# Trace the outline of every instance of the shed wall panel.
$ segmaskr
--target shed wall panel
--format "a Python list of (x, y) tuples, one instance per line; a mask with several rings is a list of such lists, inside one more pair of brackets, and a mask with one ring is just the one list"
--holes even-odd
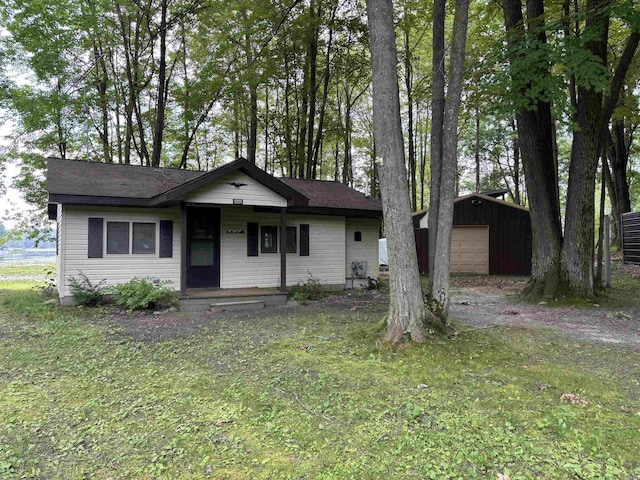
[(630, 212), (622, 215), (622, 240), (624, 260), (625, 263), (640, 264), (640, 212)]

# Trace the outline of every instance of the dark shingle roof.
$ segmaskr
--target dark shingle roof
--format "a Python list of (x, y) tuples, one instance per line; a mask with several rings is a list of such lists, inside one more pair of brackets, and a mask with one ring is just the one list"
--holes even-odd
[(290, 204), (305, 211), (322, 209), (327, 212), (344, 210), (378, 212), (382, 211), (381, 202), (367, 197), (361, 193), (343, 184), (337, 182), (280, 178), (273, 177), (245, 160), (237, 160), (212, 171), (206, 172), (91, 162), (50, 158), (47, 164), (47, 188), (51, 202), (58, 203), (160, 206), (179, 201), (185, 193), (237, 169), (242, 171), (274, 191), (292, 200)]
[(111, 164), (74, 160), (66, 160), (50, 158), (47, 165), (47, 190), (50, 195), (62, 195), (148, 199), (200, 176), (207, 172), (192, 171), (175, 169), (166, 169), (118, 164)]
[(377, 199), (372, 199), (342, 183), (330, 181), (310, 180), (286, 178), (281, 178), (280, 180), (309, 198), (309, 206), (314, 207), (337, 208), (356, 209), (382, 211), (381, 201)]

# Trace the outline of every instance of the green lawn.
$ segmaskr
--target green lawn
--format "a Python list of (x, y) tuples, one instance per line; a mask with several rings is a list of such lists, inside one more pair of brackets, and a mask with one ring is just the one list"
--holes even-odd
[[(577, 343), (544, 331), (507, 328), (481, 330), (419, 346), (390, 349), (380, 346), (378, 326), (384, 306), (364, 303), (352, 309), (326, 304), (263, 312), (258, 316), (203, 316), (205, 326), (182, 335), (175, 334), (177, 318), (169, 318), (174, 333), (163, 336), (155, 316), (140, 317), (143, 328), (95, 310), (44, 305), (29, 282), (11, 276), (0, 284), (0, 478), (123, 478), (260, 479), (497, 478), (500, 473), (515, 479), (640, 478), (640, 352)], [(569, 393), (588, 403), (572, 403), (560, 396)]]

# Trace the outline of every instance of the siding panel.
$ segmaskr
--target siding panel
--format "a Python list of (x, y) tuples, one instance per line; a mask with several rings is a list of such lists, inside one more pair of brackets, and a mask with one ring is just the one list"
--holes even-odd
[[(237, 288), (249, 286), (266, 287), (278, 287), (280, 283), (280, 253), (260, 253), (252, 257), (247, 256), (247, 223), (257, 223), (261, 226), (278, 226), (280, 222), (279, 214), (263, 213), (254, 213), (252, 208), (242, 207), (227, 207), (222, 210), (221, 247), (221, 288)], [(287, 254), (287, 286), (307, 281), (310, 275), (326, 284), (337, 285), (344, 285), (344, 263), (345, 255), (344, 232), (344, 217), (297, 215), (287, 215), (287, 225), (297, 227), (299, 237), (299, 224), (309, 224), (310, 236), (309, 256), (301, 256), (297, 253)]]
[[(159, 210), (98, 207), (93, 208), (69, 206), (65, 206), (63, 218), (63, 240), (60, 254), (62, 267), (60, 281), (63, 298), (70, 296), (69, 278), (78, 276), (80, 272), (84, 273), (92, 283), (97, 283), (106, 278), (106, 285), (114, 285), (126, 282), (135, 277), (149, 277), (170, 281), (168, 287), (178, 291), (180, 287), (180, 248), (179, 244), (180, 234), (179, 209), (157, 209)], [(159, 258), (159, 246), (157, 246), (155, 255), (106, 255), (102, 258), (88, 258), (88, 217), (100, 217), (107, 221), (159, 222), (161, 220), (168, 220), (173, 222), (173, 258)]]
[[(375, 278), (379, 278), (378, 235), (378, 221), (369, 219), (354, 219), (350, 218), (346, 219), (345, 232), (346, 257), (345, 260), (345, 278), (350, 280), (346, 283), (350, 286), (352, 276), (351, 265), (353, 261), (363, 261), (367, 262), (367, 267), (365, 277)], [(355, 241), (355, 232), (361, 232), (361, 241)]]
[[(243, 205), (260, 206), (272, 206), (283, 207), (287, 206), (287, 200), (275, 193), (271, 190), (253, 179), (240, 172), (234, 172), (211, 184), (202, 187), (188, 194), (187, 202), (228, 205), (233, 205), (234, 199), (242, 199)], [(246, 184), (238, 188), (228, 183), (233, 183)]]

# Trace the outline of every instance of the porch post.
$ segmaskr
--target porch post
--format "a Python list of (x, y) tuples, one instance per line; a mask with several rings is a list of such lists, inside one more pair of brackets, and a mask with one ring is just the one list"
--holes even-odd
[(287, 215), (287, 211), (286, 207), (281, 208), (280, 221), (280, 254), (281, 264), (280, 271), (281, 269), (280, 280), (281, 278), (280, 287), (280, 291), (286, 291), (286, 231)]
[(187, 267), (187, 209), (185, 202), (181, 203), (180, 212), (181, 217), (180, 224), (180, 265), (180, 297), (186, 297), (187, 295), (186, 281)]

